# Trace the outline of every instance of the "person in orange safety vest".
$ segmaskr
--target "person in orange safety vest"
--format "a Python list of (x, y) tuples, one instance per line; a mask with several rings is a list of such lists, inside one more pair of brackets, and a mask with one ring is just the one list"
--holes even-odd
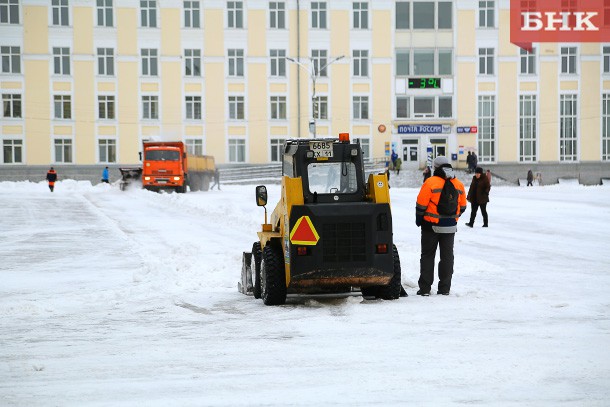
[[(465, 189), (463, 183), (454, 176), (453, 169), (446, 156), (438, 156), (433, 160), (434, 174), (424, 182), (417, 197), (416, 208), (416, 225), (421, 227), (421, 247), (419, 289), (416, 295), (429, 296), (434, 279), (434, 264), (437, 247), (440, 247), (440, 260), (438, 268), (439, 281), (437, 294), (448, 295), (450, 291), (454, 260), (453, 250), (454, 246), (454, 237), (457, 230), (457, 221), (467, 208), (467, 203)], [(456, 213), (452, 215), (440, 215), (437, 207), (445, 182), (452, 182), (458, 195)]]
[(50, 191), (53, 192), (54, 188), (54, 185), (57, 179), (57, 174), (53, 167), (51, 167), (49, 171), (47, 173), (46, 177)]

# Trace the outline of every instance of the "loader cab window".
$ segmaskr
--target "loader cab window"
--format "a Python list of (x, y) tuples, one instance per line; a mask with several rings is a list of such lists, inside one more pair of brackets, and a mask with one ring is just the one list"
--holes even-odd
[(358, 184), (357, 186), (356, 168), (353, 162), (315, 162), (308, 165), (307, 170), (307, 174), (309, 185), (309, 190), (311, 193), (326, 194), (348, 194), (357, 192)]
[(150, 161), (180, 161), (180, 152), (177, 150), (145, 150), (145, 160)]

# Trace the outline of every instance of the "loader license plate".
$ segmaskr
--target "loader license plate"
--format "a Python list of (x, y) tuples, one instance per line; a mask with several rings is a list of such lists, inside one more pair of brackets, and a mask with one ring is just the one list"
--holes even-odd
[(314, 158), (329, 158), (333, 157), (333, 146), (332, 142), (313, 141), (309, 143), (309, 147), (314, 153)]

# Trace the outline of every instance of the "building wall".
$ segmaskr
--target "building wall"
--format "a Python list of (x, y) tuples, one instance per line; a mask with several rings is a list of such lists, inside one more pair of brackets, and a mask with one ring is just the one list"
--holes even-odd
[[(496, 1), (494, 27), (478, 27), (479, 1), (453, 2), (451, 30), (396, 29), (396, 1), (368, 1), (368, 29), (354, 29), (352, 2), (327, 1), (327, 29), (312, 29), (311, 1), (284, 1), (286, 29), (271, 28), (269, 1), (258, 0), (243, 1), (243, 29), (229, 28), (226, 1), (201, 1), (200, 28), (186, 28), (183, 2), (161, 0), (157, 2), (157, 28), (142, 27), (140, 3), (134, 0), (114, 1), (112, 28), (97, 25), (97, 9), (95, 0), (69, 1), (69, 26), (54, 26), (51, 4), (37, 0), (23, 0), (19, 7), (19, 24), (0, 24), (0, 46), (20, 46), (21, 72), (0, 74), (0, 93), (22, 95), (22, 118), (0, 117), (0, 138), (4, 141), (22, 140), (21, 161), (9, 160), (4, 149), (0, 154), (0, 167), (25, 165), (44, 166), (49, 164), (82, 166), (136, 164), (143, 138), (201, 140), (203, 152), (214, 155), (219, 165), (233, 164), (230, 143), (243, 142), (245, 163), (268, 163), (272, 158), (270, 140), (310, 136), (313, 85), (309, 55), (314, 48), (328, 51), (328, 77), (316, 78), (316, 95), (328, 96), (329, 118), (316, 120), (316, 135), (330, 138), (346, 131), (370, 144), (370, 159), (385, 159), (390, 142), (399, 151), (414, 142), (419, 152), (416, 161), (405, 163), (410, 170), (425, 166), (427, 149), (434, 138), (445, 139), (445, 154), (457, 154), (456, 166), (464, 167), (467, 150), (479, 152), (480, 133), (457, 133), (457, 126), (477, 126), (479, 118), (478, 96), (491, 95), (496, 97), (494, 159), (479, 161), (486, 166), (566, 165), (609, 162), (602, 160), (602, 95), (610, 92), (610, 73), (603, 71), (602, 49), (610, 44), (577, 44), (577, 74), (561, 74), (561, 47), (571, 44), (536, 44), (536, 74), (521, 75), (519, 48), (510, 43), (508, 1)], [(453, 74), (442, 76), (443, 89), (408, 89), (407, 77), (396, 74), (396, 54), (397, 50), (446, 49), (453, 50)], [(561, 94), (577, 94), (578, 153), (575, 162), (561, 162), (559, 115)], [(433, 96), (452, 97), (452, 116), (445, 118), (397, 118), (397, 97)], [(521, 161), (519, 96), (535, 95), (537, 103), (535, 160)], [(283, 49), (301, 65), (286, 60), (286, 77), (271, 77), (269, 56), (272, 49)], [(201, 49), (201, 76), (185, 76), (185, 49)], [(54, 47), (69, 47), (70, 75), (54, 74)], [(114, 75), (98, 74), (98, 48), (114, 48)], [(244, 77), (229, 76), (228, 50), (244, 49)], [(142, 49), (157, 49), (158, 76), (142, 75)], [(479, 75), (479, 48), (494, 48), (494, 75)], [(353, 77), (353, 50), (368, 50), (368, 77)], [(399, 125), (444, 125), (450, 131), (440, 134), (404, 134)], [(54, 119), (55, 95), (71, 96), (71, 119)], [(234, 120), (229, 118), (228, 96), (244, 96), (245, 120)], [(99, 96), (115, 97), (115, 119), (98, 119)], [(159, 119), (144, 119), (142, 96), (158, 96)], [(201, 96), (202, 119), (187, 119), (185, 97)], [(56, 158), (55, 139), (68, 140), (72, 143), (72, 159), (66, 164)], [(286, 96), (286, 119), (271, 119), (271, 96)], [(369, 97), (368, 119), (354, 119), (353, 96)], [(101, 159), (99, 144), (102, 139), (116, 142), (116, 156), (113, 161)]]

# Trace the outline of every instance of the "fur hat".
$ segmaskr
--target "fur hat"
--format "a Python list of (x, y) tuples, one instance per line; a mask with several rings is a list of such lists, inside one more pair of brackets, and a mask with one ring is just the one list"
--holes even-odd
[(434, 159), (433, 164), (433, 165), (435, 169), (441, 167), (441, 166), (449, 164), (447, 157), (443, 156), (438, 156)]
[(475, 173), (482, 174), (483, 174), (483, 169), (480, 167), (476, 167), (475, 172)]

